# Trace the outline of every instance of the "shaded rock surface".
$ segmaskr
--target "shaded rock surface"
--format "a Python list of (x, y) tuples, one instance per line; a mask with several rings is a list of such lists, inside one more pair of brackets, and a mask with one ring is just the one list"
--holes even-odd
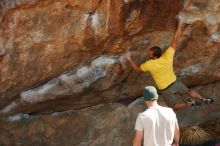
[[(143, 112), (146, 108), (143, 101), (143, 98), (139, 98), (127, 106), (119, 103), (103, 104), (79, 110), (71, 110), (63, 112), (57, 112), (52, 114), (36, 115), (22, 114), (22, 113), (6, 117), (0, 119), (0, 144), (7, 146), (27, 146), (31, 145), (62, 146), (60, 145), (69, 146), (128, 146), (132, 145), (132, 141), (134, 134), (134, 126), (138, 113)], [(219, 120), (220, 108), (219, 104), (213, 104), (211, 105), (203, 105), (200, 107), (184, 110), (177, 112), (177, 116), (180, 127), (183, 127), (191, 125), (200, 124), (209, 121), (213, 121), (217, 123), (215, 127), (210, 124), (207, 126), (213, 133), (218, 132), (220, 127), (217, 121)], [(220, 83), (197, 87), (196, 90), (203, 91), (207, 88), (209, 92), (204, 95), (216, 97), (214, 99), (219, 102), (220, 98), (219, 97), (220, 92), (216, 91), (214, 87), (220, 86)], [(158, 101), (162, 105), (166, 106), (161, 96)]]
[[(88, 108), (78, 111), (68, 111), (60, 113), (53, 113), (52, 115), (26, 116), (26, 119), (24, 114), (15, 115), (1, 121), (1, 128), (7, 132), (0, 135), (0, 144), (3, 144), (9, 146), (12, 144), (21, 146), (34, 145), (61, 146), (61, 145), (68, 146), (84, 146), (117, 145), (126, 145), (132, 141), (131, 115), (128, 108), (120, 104), (106, 104)], [(10, 138), (10, 144), (4, 143), (6, 141), (1, 141), (2, 137)]]

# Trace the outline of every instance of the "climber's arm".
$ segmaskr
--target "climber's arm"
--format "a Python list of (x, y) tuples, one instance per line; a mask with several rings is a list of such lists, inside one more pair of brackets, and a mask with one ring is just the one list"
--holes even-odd
[(138, 73), (142, 73), (143, 72), (138, 65), (136, 65), (130, 56), (128, 56), (125, 58), (130, 65), (132, 69)]
[[(176, 50), (178, 40), (179, 40), (182, 34), (183, 29), (184, 25), (185, 24), (181, 21), (183, 20), (179, 20), (178, 25), (178, 27), (173, 39), (171, 46), (173, 48)], [(183, 10), (186, 10), (187, 8), (190, 4), (192, 0), (187, 0), (184, 5)]]
[(175, 51), (176, 49), (178, 40), (179, 40), (182, 34), (183, 28), (183, 22), (179, 21), (178, 23), (178, 27), (176, 32), (173, 38), (173, 40), (171, 44), (171, 46)]

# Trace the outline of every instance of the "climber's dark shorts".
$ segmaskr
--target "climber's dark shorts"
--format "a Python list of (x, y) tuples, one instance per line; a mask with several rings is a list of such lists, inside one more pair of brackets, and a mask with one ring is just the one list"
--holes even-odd
[(189, 89), (186, 85), (179, 80), (177, 78), (177, 80), (166, 88), (167, 89), (160, 90), (160, 92), (162, 95), (166, 103), (169, 107), (173, 107), (176, 103), (183, 102), (185, 102), (188, 98), (189, 97), (185, 96), (178, 97), (174, 94), (178, 94), (183, 95), (187, 93), (188, 93)]

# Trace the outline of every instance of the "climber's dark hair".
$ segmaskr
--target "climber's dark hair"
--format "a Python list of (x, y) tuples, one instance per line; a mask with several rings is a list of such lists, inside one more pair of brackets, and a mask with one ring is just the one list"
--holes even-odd
[(162, 54), (162, 49), (160, 47), (156, 46), (153, 47), (149, 49), (152, 51), (153, 51), (153, 55), (158, 58), (160, 58)]

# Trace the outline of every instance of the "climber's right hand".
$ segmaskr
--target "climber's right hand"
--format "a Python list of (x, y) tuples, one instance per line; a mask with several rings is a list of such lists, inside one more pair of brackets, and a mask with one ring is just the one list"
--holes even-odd
[(131, 55), (131, 54), (132, 53), (128, 52), (122, 56), (126, 61), (128, 61), (132, 60)]

